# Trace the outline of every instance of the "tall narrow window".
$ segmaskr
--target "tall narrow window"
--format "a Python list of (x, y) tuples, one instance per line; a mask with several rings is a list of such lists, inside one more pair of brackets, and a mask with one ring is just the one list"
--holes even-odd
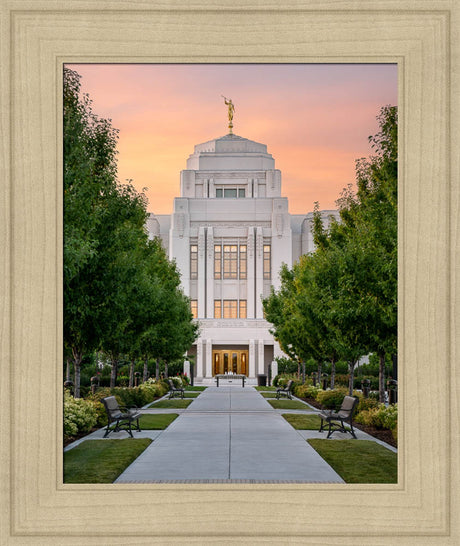
[(224, 275), (223, 274), (224, 279), (237, 279), (238, 251), (238, 245), (224, 245), (223, 251), (224, 265), (223, 271)]
[(196, 245), (191, 245), (190, 248), (190, 278), (193, 279), (197, 279), (198, 277), (198, 246)]
[(263, 248), (263, 278), (266, 279), (271, 279), (271, 246), (269, 245), (264, 245)]
[(214, 248), (214, 278), (217, 279), (221, 279), (222, 277), (222, 268), (221, 264), (222, 260), (222, 246), (220, 245), (215, 245)]
[(247, 318), (247, 301), (245, 300), (240, 300), (239, 303), (239, 318)]
[(224, 300), (223, 303), (223, 317), (224, 319), (228, 319), (237, 318), (237, 300)]
[(218, 319), (222, 318), (222, 311), (221, 304), (221, 300), (214, 300), (214, 318)]
[(239, 250), (239, 278), (242, 279), (246, 279), (247, 277), (247, 246), (245, 245), (240, 245)]
[(216, 198), (222, 198), (223, 196), (223, 190), (222, 188), (218, 188), (217, 190), (216, 188)]
[(245, 189), (243, 188), (239, 188), (238, 191), (238, 197), (241, 198), (245, 198)]
[(193, 318), (195, 318), (195, 320), (198, 316), (198, 301), (196, 300), (191, 300), (191, 310)]

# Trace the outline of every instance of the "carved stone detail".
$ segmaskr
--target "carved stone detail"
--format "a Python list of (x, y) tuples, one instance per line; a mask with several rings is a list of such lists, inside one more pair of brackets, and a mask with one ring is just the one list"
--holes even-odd
[(248, 254), (250, 258), (252, 258), (254, 253), (254, 236), (253, 229), (251, 228), (249, 228), (248, 239), (247, 244), (248, 242)]
[(186, 218), (184, 213), (176, 213), (175, 216), (175, 226), (180, 238), (183, 238), (184, 234), (185, 226), (185, 222)]
[(200, 233), (198, 239), (198, 246), (199, 258), (201, 258), (201, 260), (204, 256), (205, 246), (205, 242), (204, 233)]
[(278, 238), (281, 238), (283, 233), (284, 223), (284, 218), (282, 214), (278, 214), (277, 213), (275, 222), (277, 233)]

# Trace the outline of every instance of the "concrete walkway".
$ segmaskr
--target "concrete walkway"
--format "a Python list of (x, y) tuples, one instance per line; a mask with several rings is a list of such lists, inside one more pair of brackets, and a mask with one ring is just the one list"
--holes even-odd
[[(306, 483), (345, 483), (340, 477), (318, 454), (306, 441), (304, 436), (297, 431), (253, 388), (234, 385), (207, 388), (187, 409), (181, 411), (179, 417), (164, 431), (159, 432), (152, 443), (119, 477), (115, 483), (155, 483), (196, 482), (211, 483), (234, 482), (255, 483), (259, 482)], [(148, 413), (163, 411), (151, 409)]]

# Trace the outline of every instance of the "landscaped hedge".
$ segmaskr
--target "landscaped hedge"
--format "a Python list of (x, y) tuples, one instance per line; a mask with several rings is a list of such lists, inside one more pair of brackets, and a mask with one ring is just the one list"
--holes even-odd
[[(373, 426), (379, 429), (384, 429), (391, 430), (393, 436), (397, 441), (397, 404), (386, 406), (374, 398), (364, 398), (361, 392), (354, 391), (353, 395), (359, 397), (359, 402), (353, 420), (360, 424)], [(324, 390), (312, 385), (305, 384), (303, 385), (297, 385), (294, 390), (294, 395), (300, 398), (313, 398), (325, 408), (331, 409), (339, 407), (343, 400), (344, 396), (348, 395), (348, 388), (340, 387), (333, 389)]]
[(97, 424), (97, 411), (93, 402), (82, 399), (75, 399), (68, 390), (64, 390), (64, 440), (74, 436), (79, 432), (88, 432)]

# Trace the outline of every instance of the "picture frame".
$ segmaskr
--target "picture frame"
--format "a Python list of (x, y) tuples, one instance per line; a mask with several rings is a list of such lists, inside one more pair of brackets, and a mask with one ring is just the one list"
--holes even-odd
[[(1, 442), (1, 537), (4, 544), (97, 544), (236, 543), (349, 544), (376, 542), (383, 544), (455, 544), (459, 540), (458, 457), (458, 400), (457, 341), (454, 309), (457, 285), (459, 136), (458, 49), (459, 3), (446, 1), (420, 2), (321, 2), (287, 0), (281, 6), (270, 0), (262, 5), (239, 0), (229, 6), (219, 0), (194, 3), (106, 0), (93, 4), (77, 0), (58, 5), (51, 0), (13, 0), (1, 2), (1, 64), (2, 142), (0, 150), (4, 176), (0, 193), (1, 241), (5, 250), (0, 303), (2, 378), (0, 385), (2, 430), (10, 442)], [(347, 62), (397, 62), (399, 67), (399, 325), (398, 484), (367, 485), (299, 484), (192, 484), (71, 485), (62, 483), (62, 120), (62, 65), (73, 62)]]

